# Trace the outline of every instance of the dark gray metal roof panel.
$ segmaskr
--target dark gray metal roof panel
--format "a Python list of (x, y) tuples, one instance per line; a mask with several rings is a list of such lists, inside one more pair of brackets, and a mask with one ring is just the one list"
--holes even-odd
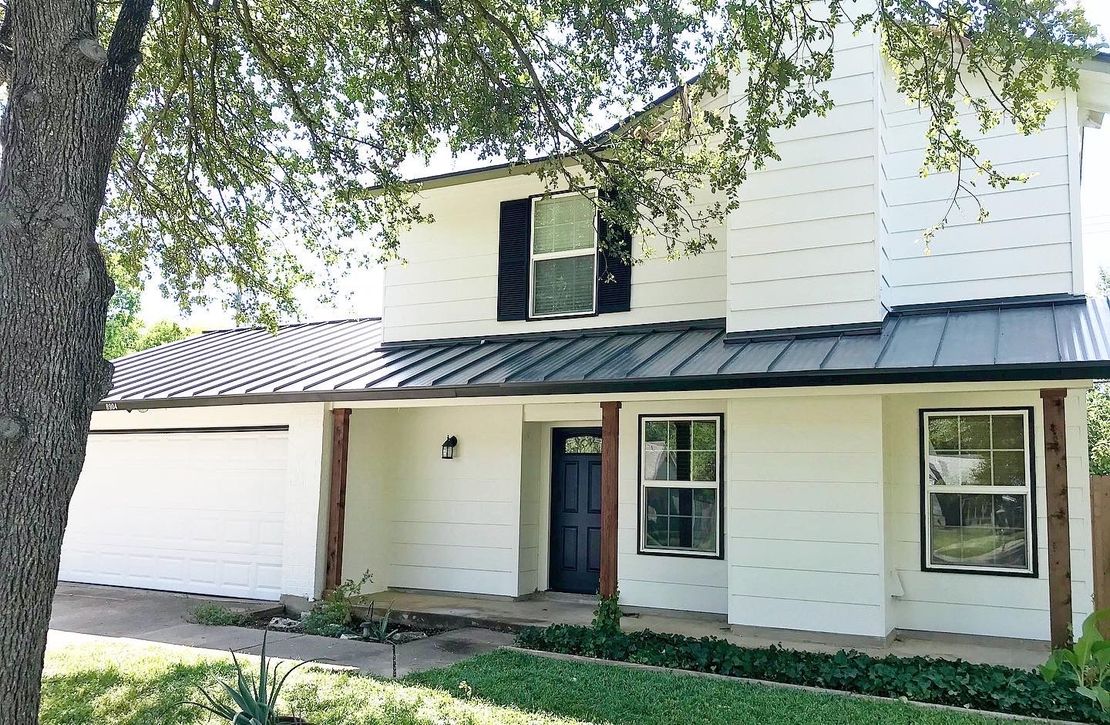
[(912, 368), (932, 365), (945, 330), (948, 314), (902, 315), (894, 319), (890, 337), (876, 364), (880, 368)]
[(637, 341), (631, 342), (625, 349), (606, 361), (586, 375), (586, 379), (597, 380), (605, 380), (618, 378), (646, 363), (677, 339), (682, 333), (672, 330), (668, 330), (663, 332), (646, 334)]
[(935, 357), (934, 363), (939, 366), (984, 365), (995, 364), (998, 323), (998, 310), (953, 312), (948, 314), (946, 327)]
[[(607, 336), (601, 344), (589, 350), (588, 353), (554, 371), (560, 380), (584, 380), (586, 376), (624, 354), (644, 338), (645, 334), (620, 334)], [(553, 373), (546, 379), (551, 379)]]
[(787, 349), (793, 343), (789, 340), (772, 340), (770, 341), (754, 341), (750, 343), (737, 355), (720, 368), (720, 373), (729, 373), (750, 374), (766, 372), (769, 368)]
[(436, 385), (440, 380), (468, 367), (476, 361), (493, 356), (497, 351), (505, 347), (505, 343), (491, 343), (487, 344), (458, 345), (459, 355), (441, 361), (412, 372), (401, 384), (405, 386), (419, 387)]
[(883, 335), (841, 335), (824, 361), (822, 369), (826, 371), (857, 370), (873, 368), (890, 332)]
[(565, 338), (547, 339), (534, 347), (519, 344), (514, 346), (517, 350), (510, 349), (508, 355), (504, 357), (494, 365), (467, 379), (468, 384), (494, 383), (504, 383), (516, 372), (524, 369), (564, 348), (570, 342)]
[(999, 310), (998, 330), (997, 361), (1009, 363), (1058, 362), (1060, 358), (1054, 311), (1052, 306), (1024, 307)]
[(675, 375), (703, 375), (707, 373), (714, 374), (718, 373), (721, 368), (745, 348), (746, 343), (728, 343), (722, 338), (705, 347), (673, 371)]
[(1074, 362), (1090, 359), (1110, 359), (1110, 305), (1105, 298), (1088, 299), (1085, 305), (1057, 305), (1054, 311), (1061, 361)]
[(595, 336), (585, 336), (578, 339), (569, 341), (559, 349), (549, 354), (542, 356), (538, 356), (528, 365), (507, 376), (506, 381), (537, 381), (551, 379), (565, 379), (559, 371), (583, 357), (588, 357), (591, 351), (605, 342), (606, 338)]
[(627, 375), (642, 378), (669, 377), (688, 360), (719, 338), (723, 338), (724, 330), (693, 329), (682, 333), (669, 344), (643, 363), (628, 371)]
[(281, 326), (275, 335), (258, 328), (216, 331), (115, 360), (115, 386), (104, 402), (117, 408), (322, 400), (607, 391), (721, 389), (748, 387), (950, 380), (1110, 378), (1110, 306), (1106, 299), (1037, 299), (1020, 301), (976, 301), (972, 304), (893, 310), (877, 335), (848, 330), (797, 330), (732, 342), (726, 340), (723, 320), (460, 340), (383, 345), (380, 320), (374, 318)]
[(837, 337), (824, 337), (823, 338), (803, 339), (793, 341), (772, 364), (770, 369), (774, 371), (804, 371), (821, 369), (824, 361), (837, 343)]

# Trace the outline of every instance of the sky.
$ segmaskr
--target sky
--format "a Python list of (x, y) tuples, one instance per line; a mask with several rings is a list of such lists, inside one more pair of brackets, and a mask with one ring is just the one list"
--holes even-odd
[[(1102, 129), (1085, 129), (1081, 199), (1085, 291), (1089, 294), (1096, 293), (1100, 267), (1110, 270), (1110, 114), (1108, 114)], [(301, 296), (302, 312), (301, 319), (305, 321), (380, 315), (382, 302), (383, 272), (381, 268), (355, 271), (339, 284), (340, 295), (327, 303), (318, 301), (313, 290), (306, 290)], [(233, 326), (232, 315), (217, 304), (195, 310), (188, 316), (183, 315), (174, 303), (162, 297), (155, 283), (149, 283), (142, 297), (142, 318), (149, 322), (165, 319), (184, 321), (187, 325), (201, 329), (215, 329)], [(411, 177), (416, 177), (481, 166), (470, 158), (453, 159), (444, 154), (425, 165), (416, 165), (408, 170)], [(1110, 0), (1088, 0), (1084, 3), (1088, 19), (1100, 27), (1104, 37), (1110, 36)]]

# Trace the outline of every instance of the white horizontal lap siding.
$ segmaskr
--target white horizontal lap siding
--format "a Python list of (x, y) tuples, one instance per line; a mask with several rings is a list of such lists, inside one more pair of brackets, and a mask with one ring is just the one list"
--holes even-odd
[[(638, 261), (632, 269), (630, 311), (586, 317), (524, 321), (496, 321), (500, 202), (543, 193), (545, 189), (536, 176), (523, 174), (424, 191), (419, 200), (422, 209), (436, 219), (432, 224), (419, 225), (401, 235), (400, 253), (405, 263), (390, 264), (385, 271), (383, 321), (385, 341), (393, 341), (495, 335), (721, 318), (725, 316), (726, 282), (725, 225), (708, 225), (706, 231), (720, 242), (698, 256), (669, 259), (661, 243), (651, 240), (633, 239), (633, 253)], [(689, 210), (696, 215), (715, 199), (708, 189), (696, 190)], [(725, 94), (705, 101), (707, 107), (718, 106), (726, 100)]]
[[(521, 406), (481, 406), (467, 407), (408, 409), (396, 412), (388, 421), (391, 460), (385, 494), (390, 502), (390, 586), (513, 596), (518, 593), (519, 578), (522, 412)], [(448, 435), (455, 435), (459, 441), (454, 460), (441, 459), (441, 444)]]
[[(889, 614), (891, 626), (899, 629), (1045, 640), (1049, 638), (1047, 547), (1042, 403), (1037, 390), (1006, 393), (920, 394), (889, 395), (884, 398), (884, 444), (886, 464), (887, 553), (890, 597)], [(1026, 406), (1034, 409), (1038, 578), (1030, 578), (921, 571), (920, 517), (920, 409), (992, 408)], [(1089, 477), (1086, 455), (1086, 424), (1082, 391), (1072, 391), (1066, 401), (1073, 600), (1076, 627), (1091, 607), (1092, 585), (1090, 552)]]
[[(723, 614), (727, 612), (728, 588), (727, 565), (725, 560), (638, 554), (638, 527), (640, 512), (638, 505), (639, 479), (639, 415), (700, 415), (725, 413), (726, 401), (688, 401), (624, 402), (620, 414), (619, 506), (618, 511), (618, 584), (622, 603), (634, 606)], [(727, 416), (724, 423), (726, 432), (730, 423)]]
[[(741, 191), (739, 209), (730, 215), (728, 230), (728, 330), (734, 332), (866, 322), (880, 320), (878, 255), (876, 251), (877, 121), (875, 70), (878, 56), (871, 35), (838, 32), (833, 78), (824, 85), (836, 105), (825, 117), (811, 117), (773, 135), (780, 159), (751, 174)], [(743, 92), (744, 80), (736, 79), (733, 84), (735, 95)], [(744, 113), (740, 102), (736, 113)]]
[[(385, 409), (354, 409), (351, 415), (349, 432), (342, 578), (359, 580), (366, 571), (372, 575), (372, 582), (365, 591), (381, 591), (391, 586), (392, 536), (392, 516), (394, 507), (389, 484), (393, 477), (397, 451), (393, 431), (395, 418), (404, 412)], [(429, 535), (434, 534), (436, 528), (430, 527)]]
[(883, 298), (890, 306), (984, 298), (1076, 292), (1074, 223), (1072, 201), (1078, 180), (1072, 129), (1075, 114), (1068, 111), (1074, 99), (1060, 94), (1043, 131), (1023, 136), (1008, 122), (983, 135), (974, 116), (965, 106), (961, 110), (961, 124), (983, 154), (1004, 174), (1032, 173), (1028, 183), (1015, 183), (1004, 189), (992, 189), (968, 162), (964, 164), (965, 179), (975, 182), (974, 190), (990, 213), (987, 223), (978, 223), (979, 206), (968, 194), (961, 195), (958, 207), (949, 214), (948, 226), (935, 237), (927, 256), (921, 240), (924, 230), (941, 221), (955, 189), (955, 174), (934, 174), (922, 179), (919, 172), (926, 148), (927, 113), (907, 104), (905, 97), (897, 93), (891, 73), (885, 69), (882, 82), (882, 199), (883, 277), (888, 286)]
[(729, 401), (726, 420), (728, 603), (728, 621), (734, 625), (870, 636), (885, 636), (882, 491), (881, 399), (876, 396), (823, 399), (736, 399)]
[(550, 431), (534, 423), (523, 425), (521, 467), (521, 484), (518, 545), (518, 580), (517, 595), (525, 595), (539, 590), (539, 566), (541, 521), (545, 520), (542, 503), (544, 499), (541, 488), (544, 478), (540, 471), (550, 467), (550, 461), (544, 467), (544, 453), (547, 449), (543, 444), (543, 435), (550, 435)]

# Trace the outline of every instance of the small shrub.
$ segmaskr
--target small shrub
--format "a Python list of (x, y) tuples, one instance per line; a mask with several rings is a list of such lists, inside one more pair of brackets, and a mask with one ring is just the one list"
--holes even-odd
[(352, 621), (353, 599), (361, 594), (364, 586), (373, 580), (368, 570), (358, 581), (348, 579), (315, 605), (313, 609), (303, 620), (303, 631), (308, 634), (335, 637), (350, 631), (350, 625)]
[(592, 623), (595, 630), (605, 634), (616, 634), (621, 632), (621, 612), (619, 604), (619, 590), (611, 596), (599, 596), (599, 600)]
[(1080, 638), (1071, 649), (1055, 650), (1040, 671), (1047, 682), (1061, 681), (1073, 687), (1077, 693), (1097, 703), (1103, 712), (1110, 714), (1110, 640), (1105, 639), (1098, 628), (1103, 619), (1110, 619), (1110, 608), (1090, 614), (1084, 621)]
[(767, 648), (744, 648), (718, 638), (695, 638), (647, 631), (610, 633), (594, 627), (553, 625), (545, 629), (528, 629), (518, 634), (517, 643), (526, 648), (762, 680), (796, 684), (881, 696), (1036, 717), (1110, 724), (1110, 718), (1093, 703), (1061, 682), (1047, 683), (1038, 673), (997, 666), (919, 657), (902, 658), (891, 655), (879, 658), (844, 649), (834, 654), (797, 651), (775, 646)]
[(224, 606), (212, 603), (204, 603), (193, 609), (191, 613), (194, 620), (199, 624), (211, 626), (242, 626), (249, 623), (249, 618), (246, 614), (234, 611)]

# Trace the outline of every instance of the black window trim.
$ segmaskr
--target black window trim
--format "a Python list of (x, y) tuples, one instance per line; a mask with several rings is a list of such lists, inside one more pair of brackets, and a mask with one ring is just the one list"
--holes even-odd
[[(723, 413), (675, 412), (677, 413), (644, 413), (639, 415), (637, 421), (637, 473), (636, 482), (637, 496), (636, 517), (637, 555), (706, 560), (725, 560), (725, 496), (726, 482), (724, 477), (725, 467), (725, 430)], [(671, 550), (646, 549), (643, 544), (643, 524), (644, 520), (643, 499), (644, 488), (643, 481), (643, 445), (644, 425), (646, 420), (699, 419), (716, 419), (718, 426), (718, 453), (717, 490), (718, 524), (717, 553), (678, 552)]]
[[(1035, 410), (1033, 406), (977, 406), (973, 407), (954, 407), (922, 408), (918, 410), (919, 496), (919, 536), (920, 568), (921, 572), (1035, 579), (1039, 578), (1038, 520), (1037, 497), (1037, 440), (1035, 436)], [(949, 413), (988, 413), (995, 412), (1025, 412), (1028, 426), (1029, 480), (1028, 504), (1029, 508), (1031, 566), (1029, 570), (1006, 571), (995, 569), (981, 569), (930, 565), (927, 547), (928, 505), (926, 484), (927, 468), (927, 438), (926, 419), (928, 414)]]

